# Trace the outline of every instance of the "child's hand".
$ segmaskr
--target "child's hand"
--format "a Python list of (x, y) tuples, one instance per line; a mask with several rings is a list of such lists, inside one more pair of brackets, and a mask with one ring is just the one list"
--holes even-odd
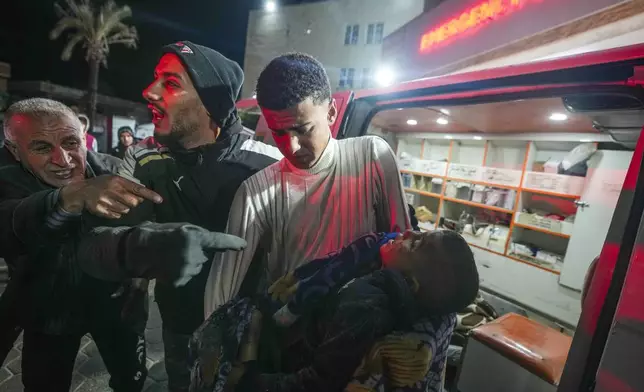
[(296, 291), (299, 285), (299, 281), (292, 272), (291, 272), (278, 279), (268, 290), (269, 294), (274, 301), (278, 301), (285, 304)]
[(412, 386), (416, 383), (423, 380), (427, 373), (431, 362), (432, 354), (427, 346), (419, 340), (409, 336), (403, 335), (388, 335), (376, 342), (370, 352), (364, 360), (363, 365), (361, 370), (373, 373), (380, 373), (384, 372), (390, 383), (392, 388), (400, 388)]

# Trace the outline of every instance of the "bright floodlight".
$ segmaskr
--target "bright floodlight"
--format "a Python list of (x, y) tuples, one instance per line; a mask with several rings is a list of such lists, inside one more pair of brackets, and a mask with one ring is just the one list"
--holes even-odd
[(568, 119), (568, 117), (566, 114), (560, 113), (552, 113), (549, 119), (553, 121), (564, 121)]
[(378, 84), (379, 85), (384, 87), (389, 86), (394, 83), (395, 79), (395, 76), (393, 72), (388, 68), (384, 67), (379, 69), (375, 75), (375, 79)]
[(276, 10), (277, 6), (275, 2), (270, 0), (265, 3), (265, 7), (266, 11), (270, 12), (274, 12)]

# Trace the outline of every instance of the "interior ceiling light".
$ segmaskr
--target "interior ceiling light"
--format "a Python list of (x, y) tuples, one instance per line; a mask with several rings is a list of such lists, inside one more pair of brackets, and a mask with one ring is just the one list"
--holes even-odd
[(446, 125), (450, 122), (445, 118), (442, 118), (442, 117), (436, 120), (437, 123), (441, 125)]
[(446, 109), (440, 109), (440, 112), (446, 115), (449, 115), (450, 113), (450, 111)]
[(276, 10), (277, 6), (275, 1), (270, 1), (270, 0), (265, 3), (265, 10), (269, 12), (273, 12)]
[(454, 138), (450, 135), (445, 135), (444, 138), (447, 139), (452, 139)]
[(552, 113), (549, 119), (553, 121), (564, 121), (568, 119), (568, 117), (566, 114), (560, 113)]
[(482, 137), (480, 136), (474, 136), (473, 139), (476, 140), (482, 140)]
[(408, 121), (407, 119), (407, 124), (410, 125), (414, 126), (418, 124), (417, 120), (413, 119), (409, 119)]

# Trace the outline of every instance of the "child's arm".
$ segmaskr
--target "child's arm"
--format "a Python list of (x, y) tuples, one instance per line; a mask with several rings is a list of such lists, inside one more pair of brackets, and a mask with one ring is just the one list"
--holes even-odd
[(324, 258), (314, 260), (300, 267), (293, 272), (298, 281), (294, 294), (289, 300), (287, 304), (275, 314), (274, 319), (281, 325), (290, 325), (306, 310), (310, 310), (316, 307), (323, 298), (331, 291), (339, 289), (353, 279), (367, 274), (381, 268), (379, 253), (380, 247), (390, 240), (396, 237), (399, 233), (371, 233), (360, 238), (339, 251), (335, 252)]

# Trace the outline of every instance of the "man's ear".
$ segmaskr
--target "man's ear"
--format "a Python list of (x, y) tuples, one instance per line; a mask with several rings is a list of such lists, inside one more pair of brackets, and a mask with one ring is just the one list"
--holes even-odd
[(332, 97), (330, 104), (329, 102), (328, 119), (329, 125), (333, 125), (335, 122), (337, 118), (337, 113), (338, 115), (336, 100)]
[(20, 157), (18, 153), (18, 149), (16, 145), (14, 143), (7, 140), (5, 140), (5, 144), (12, 155), (16, 160), (16, 161), (20, 162), (21, 161)]

